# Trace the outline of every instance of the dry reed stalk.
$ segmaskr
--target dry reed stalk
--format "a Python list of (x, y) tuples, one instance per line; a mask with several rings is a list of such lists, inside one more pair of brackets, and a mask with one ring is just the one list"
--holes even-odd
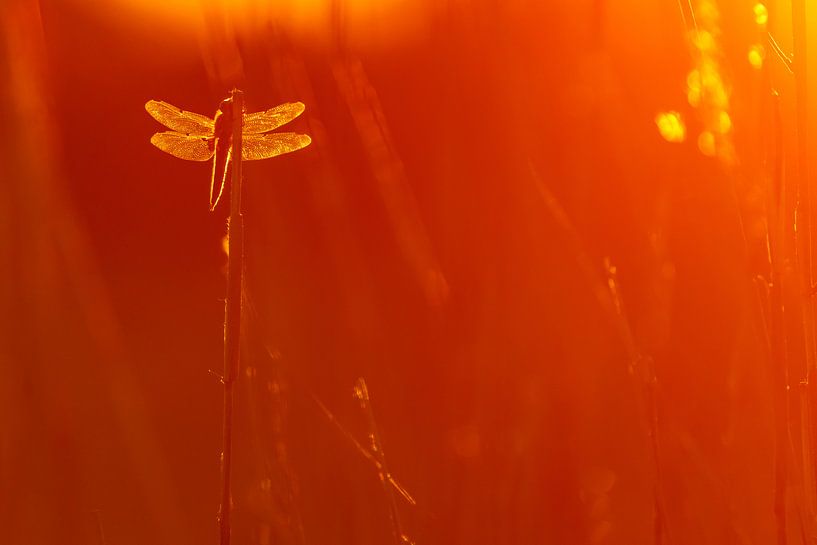
[(232, 122), (232, 144), (230, 154), (232, 161), (232, 170), (230, 212), (228, 227), (228, 286), (225, 307), (224, 378), (223, 442), (222, 449), (221, 480), (221, 503), (219, 513), (220, 545), (230, 545), (232, 504), (231, 495), (232, 445), (234, 392), (235, 382), (239, 374), (242, 282), (243, 260), (243, 221), (241, 210), (243, 94), (239, 89), (234, 89), (231, 94)]

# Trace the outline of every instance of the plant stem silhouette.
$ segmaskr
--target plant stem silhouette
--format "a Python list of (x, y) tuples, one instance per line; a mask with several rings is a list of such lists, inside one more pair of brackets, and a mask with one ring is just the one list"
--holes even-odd
[(243, 220), (241, 212), (243, 93), (235, 88), (231, 93), (232, 105), (232, 144), (230, 155), (232, 162), (232, 172), (230, 206), (230, 214), (228, 226), (228, 285), (225, 306), (224, 369), (224, 392), (223, 437), (221, 473), (221, 502), (219, 514), (220, 545), (230, 545), (232, 504), (231, 495), (232, 445), (234, 392), (235, 382), (238, 376), (240, 357), (240, 338), (243, 256)]

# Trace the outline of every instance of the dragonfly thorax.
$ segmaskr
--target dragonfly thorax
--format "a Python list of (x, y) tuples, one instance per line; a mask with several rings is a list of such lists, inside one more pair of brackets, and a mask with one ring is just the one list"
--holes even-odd
[(232, 133), (233, 104), (231, 99), (225, 99), (220, 104), (214, 119), (214, 134), (218, 139), (229, 140)]

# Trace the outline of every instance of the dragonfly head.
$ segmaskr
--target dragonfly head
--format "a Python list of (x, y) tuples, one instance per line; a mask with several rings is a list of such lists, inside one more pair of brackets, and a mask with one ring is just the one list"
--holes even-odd
[(215, 124), (214, 130), (216, 138), (228, 138), (232, 131), (233, 105), (232, 100), (229, 98), (222, 101), (221, 102), (214, 118)]
[(219, 111), (226, 115), (232, 114), (232, 99), (230, 98), (222, 100), (219, 106)]

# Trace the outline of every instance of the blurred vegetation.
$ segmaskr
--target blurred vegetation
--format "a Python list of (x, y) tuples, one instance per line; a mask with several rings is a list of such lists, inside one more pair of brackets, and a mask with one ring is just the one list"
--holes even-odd
[[(312, 135), (313, 145), (286, 160), (245, 165), (246, 268), (244, 354), (237, 420), (234, 542), (251, 544), (386, 544), (396, 515), (402, 531), (418, 544), (617, 543), (801, 543), (817, 536), (812, 373), (815, 365), (813, 238), (815, 94), (817, 9), (803, 1), (557, 2), (461, 0), (375, 3), (337, 0), (288, 7), (282, 2), (180, 3), (7, 0), (0, 9), (0, 170), (6, 191), (0, 203), (2, 317), (0, 399), (0, 520), (4, 544), (215, 544), (218, 497), (225, 211), (207, 212), (208, 166), (176, 161), (149, 146), (154, 124), (141, 105), (154, 98), (207, 114), (238, 84), (252, 111), (295, 99), (308, 105), (295, 130)], [(417, 505), (377, 480), (384, 463)], [(362, 409), (358, 377), (364, 377), (370, 397)], [(380, 450), (366, 437), (376, 428)]]

